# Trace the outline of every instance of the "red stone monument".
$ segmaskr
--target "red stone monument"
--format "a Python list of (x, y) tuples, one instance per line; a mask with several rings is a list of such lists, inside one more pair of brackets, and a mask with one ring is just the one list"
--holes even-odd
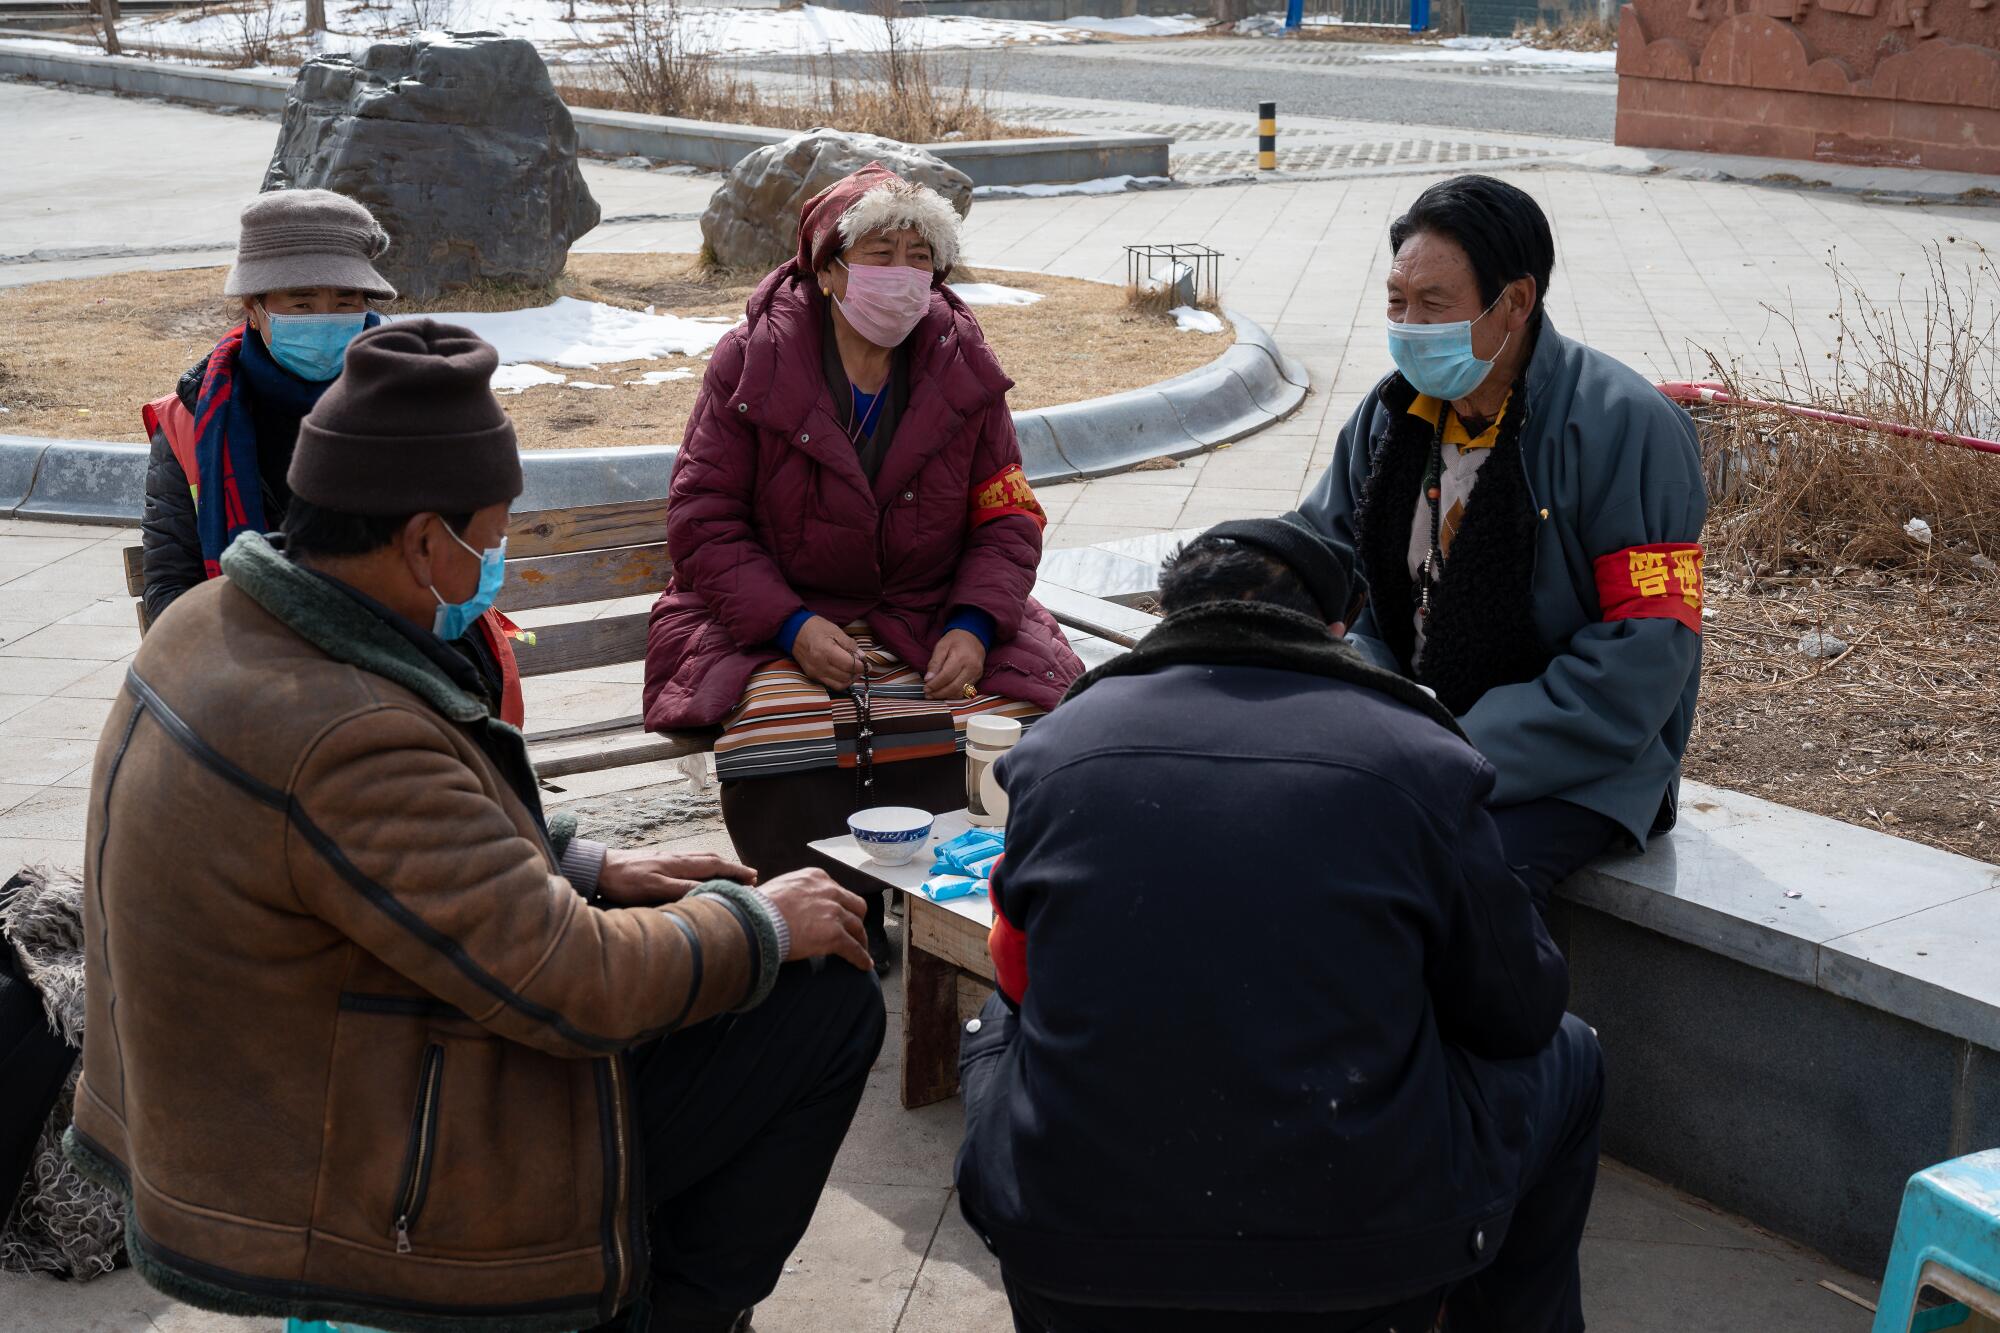
[(1622, 8), (1617, 57), (1619, 80), (1616, 142), (1622, 145), (1711, 151), (1816, 161), (2000, 174), (2000, 0), (1634, 0)]

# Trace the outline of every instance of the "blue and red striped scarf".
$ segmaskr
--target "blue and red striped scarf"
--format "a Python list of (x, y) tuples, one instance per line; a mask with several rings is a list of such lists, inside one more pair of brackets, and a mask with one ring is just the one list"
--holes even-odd
[[(196, 438), (196, 519), (206, 577), (219, 576), (221, 554), (242, 530), (267, 531), (253, 402), (266, 416), (304, 417), (331, 382), (308, 382), (286, 370), (272, 358), (262, 339), (243, 324), (231, 330), (210, 353), (194, 411)], [(379, 316), (370, 312), (368, 326), (381, 322)]]

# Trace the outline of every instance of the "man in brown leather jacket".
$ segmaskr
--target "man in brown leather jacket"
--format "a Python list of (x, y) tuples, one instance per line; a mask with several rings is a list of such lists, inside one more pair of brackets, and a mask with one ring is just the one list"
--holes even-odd
[(444, 641), (499, 590), (507, 507), (523, 487), (514, 433), (488, 385), (497, 356), (465, 329), (412, 320), (370, 329), (351, 344), (346, 371), (305, 420), (291, 467), (285, 555), (252, 531), (143, 643), (101, 741), (94, 771), (85, 879), (89, 1029), (70, 1154), (128, 1197), (133, 1262), (163, 1292), (214, 1311), (351, 1320), (390, 1330), (732, 1329), (772, 1287), (811, 1215), (883, 1037), (883, 1007), (864, 944), (860, 901), (814, 870), (751, 887), (751, 872), (715, 859), (614, 852), (573, 837), (573, 821), (544, 819), (520, 733), (496, 720), (482, 677)]

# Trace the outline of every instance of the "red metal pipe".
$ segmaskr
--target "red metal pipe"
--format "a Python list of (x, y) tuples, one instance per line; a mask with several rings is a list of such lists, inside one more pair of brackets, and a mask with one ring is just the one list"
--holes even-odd
[(1713, 404), (1770, 410), (1811, 420), (1906, 438), (1927, 440), (2000, 455), (2000, 441), (1936, 431), (1790, 403), (1733, 395), (1724, 384), (1716, 382), (1665, 382), (1655, 386), (1669, 399), (1685, 405)]

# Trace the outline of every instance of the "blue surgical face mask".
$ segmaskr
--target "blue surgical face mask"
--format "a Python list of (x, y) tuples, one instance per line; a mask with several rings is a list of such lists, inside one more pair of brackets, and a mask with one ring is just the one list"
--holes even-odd
[(283, 367), (303, 379), (315, 382), (329, 381), (340, 376), (347, 345), (364, 329), (367, 317), (365, 312), (347, 314), (279, 315), (265, 311), (269, 329), (266, 341), (273, 358)]
[(506, 540), (504, 536), (497, 547), (481, 551), (472, 548), (453, 532), (452, 538), (464, 549), (478, 557), (480, 564), (480, 579), (474, 594), (464, 602), (450, 603), (445, 601), (433, 585), (430, 589), (439, 604), (434, 616), (433, 631), (441, 640), (451, 641), (463, 636), (494, 602), (504, 582)]
[[(1482, 384), (1493, 367), (1492, 359), (1480, 359), (1473, 352), (1471, 329), (1477, 319), (1446, 323), (1418, 324), (1388, 322), (1388, 343), (1392, 358), (1406, 380), (1421, 394), (1447, 402), (1463, 399)], [(1498, 304), (1498, 297), (1476, 318), (1483, 318)]]

